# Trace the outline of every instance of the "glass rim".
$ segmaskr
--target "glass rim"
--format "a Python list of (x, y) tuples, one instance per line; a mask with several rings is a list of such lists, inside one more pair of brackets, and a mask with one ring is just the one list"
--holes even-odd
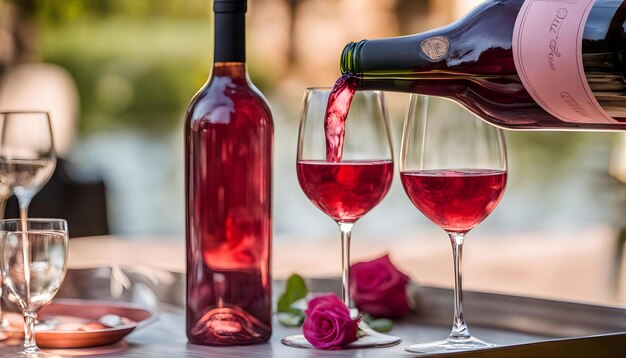
[(45, 115), (49, 116), (50, 112), (49, 111), (39, 110), (8, 110), (6, 111), (0, 111), (0, 115), (4, 115), (21, 114), (45, 114)]
[[(30, 218), (30, 217), (25, 220), (28, 222), (64, 222), (67, 226), (67, 221), (66, 219), (58, 218)], [(10, 218), (8, 219), (0, 219), (0, 223), (18, 222), (22, 222), (22, 219), (18, 218)]]
[(61, 232), (65, 234), (66, 238), (69, 238), (69, 230), (67, 220), (59, 218), (28, 218), (26, 222), (25, 229), (21, 219), (12, 218), (10, 219), (6, 219), (0, 220), (0, 233), (5, 234), (5, 233), (20, 232), (20, 231), (37, 233), (48, 232)]
[[(489, 122), (467, 108), (461, 103), (452, 98), (434, 95), (427, 95), (416, 93), (409, 93), (409, 105), (407, 106), (412, 106), (414, 100), (419, 100), (419, 98), (424, 98), (429, 101), (432, 98), (449, 102), (462, 108), (470, 113), (479, 120), (484, 123), (487, 124), (501, 132), (503, 132), (501, 135), (504, 136), (504, 132), (506, 130), (516, 132), (521, 132), (525, 130), (521, 129), (511, 129), (504, 126), (498, 123)], [(551, 130), (543, 128), (537, 131), (546, 132)], [(409, 113), (405, 114), (405, 119), (408, 114)]]
[[(332, 91), (334, 87), (328, 86), (312, 86), (314, 87), (309, 87), (305, 88), (305, 93), (312, 92), (330, 92)], [(355, 91), (355, 96), (356, 94), (357, 93), (368, 93), (383, 94), (384, 91), (376, 90), (359, 90)]]
[[(442, 96), (432, 95), (427, 95), (416, 93), (408, 93), (410, 101), (411, 100), (415, 98), (422, 98), (431, 99), (431, 98), (440, 100), (444, 100), (450, 102), (451, 102), (462, 107), (466, 110), (469, 111), (467, 108), (463, 107), (463, 105), (459, 102), (452, 98)], [(471, 110), (470, 113), (472, 113)]]

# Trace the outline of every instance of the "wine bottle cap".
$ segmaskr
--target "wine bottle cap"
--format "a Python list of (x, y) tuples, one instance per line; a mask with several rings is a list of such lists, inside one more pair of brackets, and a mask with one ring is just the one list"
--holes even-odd
[(214, 0), (214, 5), (213, 9), (215, 13), (245, 13), (247, 10), (247, 0)]

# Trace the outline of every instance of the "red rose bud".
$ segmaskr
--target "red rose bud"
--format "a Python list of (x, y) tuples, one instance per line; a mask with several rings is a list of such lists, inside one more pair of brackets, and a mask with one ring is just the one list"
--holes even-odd
[(321, 349), (340, 349), (357, 340), (358, 325), (359, 319), (354, 320), (350, 316), (350, 311), (338, 297), (334, 294), (324, 294), (326, 295), (318, 296), (309, 301), (305, 314), (305, 319), (302, 327), (304, 336), (314, 347)]
[(351, 288), (351, 295), (358, 309), (368, 313), (374, 317), (397, 318), (407, 315), (411, 310), (407, 294), (407, 284), (410, 282), (408, 276), (398, 270), (391, 262), (388, 255), (386, 255), (377, 259), (367, 262), (356, 263), (351, 266), (350, 272)]

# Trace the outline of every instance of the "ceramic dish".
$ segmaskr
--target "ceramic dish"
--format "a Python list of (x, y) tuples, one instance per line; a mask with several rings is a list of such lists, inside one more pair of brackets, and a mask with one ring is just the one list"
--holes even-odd
[[(119, 341), (140, 326), (144, 326), (153, 320), (154, 315), (151, 311), (137, 305), (125, 303), (89, 300), (69, 299), (57, 299), (41, 309), (38, 315), (39, 324), (36, 328), (36, 340), (39, 347), (44, 348), (82, 348), (109, 345)], [(23, 335), (20, 316), (8, 313), (7, 317), (11, 323), (10, 330), (16, 338)], [(113, 322), (109, 326), (100, 322)]]

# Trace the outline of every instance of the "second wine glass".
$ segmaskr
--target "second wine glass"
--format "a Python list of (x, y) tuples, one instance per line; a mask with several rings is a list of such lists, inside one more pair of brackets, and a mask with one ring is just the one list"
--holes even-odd
[[(351, 231), (354, 223), (378, 204), (388, 192), (393, 177), (393, 155), (385, 105), (382, 93), (377, 91), (360, 91), (355, 93), (345, 123), (332, 123), (325, 125), (325, 115), (331, 88), (311, 88), (306, 91), (302, 110), (297, 157), (297, 173), (300, 186), (308, 198), (321, 210), (338, 224), (341, 236), (342, 256), (342, 300), (351, 311), (353, 317), (359, 313), (352, 305), (350, 294), (350, 249)], [(368, 347), (393, 345), (400, 342), (400, 338), (375, 333), (364, 325), (360, 325), (365, 335), (349, 346), (354, 347)], [(294, 346), (310, 346), (302, 336), (283, 338), (283, 343)], [(338, 141), (326, 141), (329, 134), (343, 134)]]
[(26, 111), (19, 112), (2, 112), (4, 119), (0, 139), (0, 183), (3, 188), (7, 188), (15, 194), (19, 203), (21, 219), (25, 220), (31, 200), (48, 181), (53, 174), (56, 164), (56, 157), (54, 149), (51, 124), (48, 112)]
[(401, 178), (403, 186), (412, 203), (432, 222), (446, 231), (452, 245), (455, 277), (454, 288), (454, 317), (452, 331), (446, 340), (412, 345), (405, 349), (411, 353), (438, 353), (483, 348), (493, 346), (476, 338), (470, 334), (464, 319), (462, 300), (461, 259), (465, 235), (488, 216), (495, 209), (503, 194), (507, 177), (507, 164), (504, 138), (500, 130), (487, 124), (454, 102), (440, 98), (413, 95), (404, 125), (400, 162)]

